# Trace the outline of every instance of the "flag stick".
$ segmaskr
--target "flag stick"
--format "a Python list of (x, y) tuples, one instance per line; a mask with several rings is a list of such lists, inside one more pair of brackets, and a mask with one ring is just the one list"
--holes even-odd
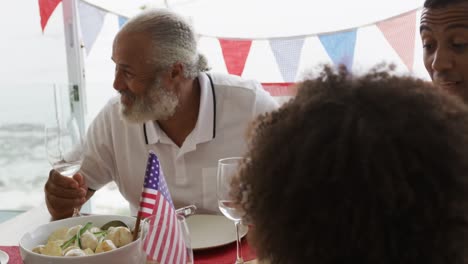
[(138, 213), (136, 221), (134, 230), (133, 235), (133, 241), (135, 241), (137, 239), (139, 231), (141, 219), (141, 213)]

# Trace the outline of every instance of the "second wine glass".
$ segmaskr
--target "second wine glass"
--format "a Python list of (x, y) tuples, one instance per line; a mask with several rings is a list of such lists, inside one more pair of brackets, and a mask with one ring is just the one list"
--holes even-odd
[(72, 128), (56, 126), (46, 126), (45, 131), (45, 138), (47, 154), (47, 158), (54, 169), (64, 176), (70, 177), (79, 171), (83, 158), (82, 150), (83, 144), (83, 140), (79, 133), (80, 132), (74, 132)]
[[(84, 137), (79, 128), (77, 120), (72, 114), (70, 100), (68, 93), (68, 87), (58, 87), (54, 85), (53, 90), (54, 101), (53, 104), (55, 112), (54, 117), (51, 122), (46, 123), (45, 128), (45, 144), (48, 160), (54, 169), (62, 175), (70, 178), (80, 170), (83, 159), (83, 153)], [(79, 216), (80, 214), (78, 208), (74, 208), (73, 216)]]
[[(54, 126), (46, 126), (45, 131), (45, 139), (47, 155), (49, 162), (55, 170), (64, 176), (71, 177), (80, 170), (83, 159), (83, 139), (79, 132), (72, 127), (62, 126), (58, 125)], [(80, 215), (78, 207), (73, 209), (73, 216), (78, 216)]]
[(239, 157), (232, 157), (219, 160), (218, 164), (217, 179), (217, 191), (218, 205), (220, 210), (224, 215), (235, 223), (236, 233), (236, 237), (237, 255), (235, 264), (239, 264), (243, 263), (242, 253), (241, 249), (239, 232), (241, 220), (244, 214), (242, 209), (238, 206), (237, 207), (232, 195), (233, 180), (236, 176), (240, 166), (245, 160), (245, 158)]

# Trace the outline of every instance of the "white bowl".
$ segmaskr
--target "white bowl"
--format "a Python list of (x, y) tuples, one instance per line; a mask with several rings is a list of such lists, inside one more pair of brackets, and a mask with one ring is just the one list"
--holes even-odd
[(43, 255), (32, 252), (33, 248), (41, 244), (45, 244), (49, 235), (54, 231), (62, 227), (71, 227), (79, 224), (83, 225), (90, 221), (95, 226), (101, 226), (106, 223), (113, 220), (119, 220), (125, 223), (133, 230), (136, 221), (135, 217), (111, 215), (94, 215), (92, 216), (87, 216), (70, 218), (56, 221), (40, 226), (33, 231), (24, 234), (19, 243), (20, 251), (24, 264), (88, 264), (119, 263), (126, 264), (133, 263), (144, 263), (145, 256), (142, 252), (141, 247), (141, 240), (138, 239), (120, 248), (107, 252), (88, 256), (76, 257), (60, 257)]

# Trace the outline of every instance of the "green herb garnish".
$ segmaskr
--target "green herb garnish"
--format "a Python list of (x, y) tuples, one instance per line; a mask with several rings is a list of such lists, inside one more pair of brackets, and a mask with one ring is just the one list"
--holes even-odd
[(60, 246), (62, 250), (65, 249), (70, 246), (73, 242), (77, 241), (78, 243), (78, 245), (81, 249), (81, 243), (80, 238), (82, 234), (92, 227), (92, 223), (91, 222), (87, 222), (89, 223), (86, 223), (84, 227), (83, 227), (78, 231), (76, 235), (75, 235), (65, 242)]

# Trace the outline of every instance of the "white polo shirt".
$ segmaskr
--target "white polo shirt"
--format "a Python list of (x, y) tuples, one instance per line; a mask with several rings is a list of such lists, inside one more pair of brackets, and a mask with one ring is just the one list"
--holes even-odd
[(276, 109), (279, 104), (255, 81), (245, 80), (233, 75), (202, 73), (198, 77), (201, 89), (200, 108), (197, 122), (194, 129), (187, 137), (180, 148), (168, 137), (155, 121), (150, 121), (143, 124), (135, 124), (124, 121), (120, 114), (119, 97), (112, 98), (90, 125), (87, 135), (85, 157), (81, 170), (90, 189), (97, 190), (111, 181), (115, 181), (121, 193), (130, 203), (132, 214), (136, 215), (144, 179), (147, 159), (149, 150), (153, 150), (160, 160), (173, 201), (176, 207), (194, 204), (199, 208), (198, 212), (219, 213), (216, 197), (216, 181), (217, 161), (221, 158), (244, 155), (246, 148), (245, 135), (248, 124), (259, 114)]

